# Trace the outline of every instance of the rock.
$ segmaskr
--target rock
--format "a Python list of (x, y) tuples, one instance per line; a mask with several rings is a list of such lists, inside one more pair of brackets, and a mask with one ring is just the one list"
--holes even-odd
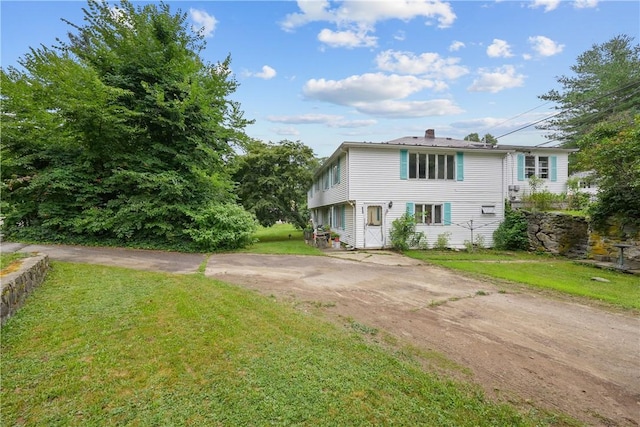
[(607, 283), (611, 282), (609, 280), (601, 277), (591, 277), (591, 280), (599, 282)]

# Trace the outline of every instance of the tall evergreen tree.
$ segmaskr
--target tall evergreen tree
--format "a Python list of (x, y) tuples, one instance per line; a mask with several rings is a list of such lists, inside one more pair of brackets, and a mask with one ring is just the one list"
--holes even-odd
[[(69, 23), (73, 29), (67, 42), (59, 40), (57, 46), (33, 49), (19, 61), (22, 68), (2, 69), (3, 209), (6, 235), (49, 240), (74, 241), (102, 239), (137, 245), (193, 247), (196, 241), (200, 248), (230, 247), (248, 240), (253, 224), (250, 215), (234, 207), (233, 183), (225, 167), (234, 154), (234, 146), (243, 146), (247, 139), (243, 128), (250, 122), (244, 118), (239, 104), (229, 99), (238, 86), (231, 77), (229, 57), (216, 64), (203, 63), (199, 55), (205, 45), (203, 37), (191, 32), (186, 25), (186, 13), (172, 14), (168, 5), (160, 3), (136, 7), (124, 0), (115, 8), (104, 2), (90, 0), (84, 11), (85, 25)], [(200, 236), (229, 205), (229, 210), (247, 230), (237, 229), (229, 235), (232, 242), (214, 242)]]
[(554, 89), (539, 97), (543, 100), (555, 102), (558, 114), (538, 127), (550, 131), (547, 138), (562, 142), (565, 147), (575, 147), (578, 140), (593, 130), (597, 123), (616, 119), (622, 115), (631, 121), (640, 111), (640, 45), (634, 43), (634, 38), (624, 35), (619, 35), (602, 44), (594, 44), (591, 49), (578, 56), (576, 64), (570, 68), (574, 75), (557, 77), (561, 90)]

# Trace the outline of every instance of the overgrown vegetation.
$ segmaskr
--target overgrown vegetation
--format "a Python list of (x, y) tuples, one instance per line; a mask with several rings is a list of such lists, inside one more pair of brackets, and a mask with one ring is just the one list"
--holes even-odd
[(495, 231), (493, 235), (495, 248), (501, 250), (528, 250), (529, 246), (529, 239), (527, 233), (527, 229), (528, 225), (526, 219), (522, 213), (511, 208), (509, 203), (505, 201), (505, 216), (504, 220)]
[(145, 4), (137, 7), (125, 0), (116, 5), (89, 0), (83, 24), (68, 23), (72, 29), (67, 42), (60, 41), (57, 46), (33, 49), (19, 61), (21, 68), (1, 69), (2, 105), (2, 207), (5, 238), (40, 241), (166, 248), (182, 250), (213, 250), (242, 246), (255, 228), (250, 216), (235, 205), (234, 184), (228, 172), (228, 163), (247, 139), (243, 129), (250, 121), (245, 119), (238, 103), (230, 100), (238, 85), (232, 76), (230, 56), (215, 64), (204, 63), (198, 54), (205, 48), (204, 38), (191, 32), (184, 13), (172, 14), (167, 4)]
[(410, 248), (427, 248), (427, 238), (423, 232), (416, 232), (416, 225), (415, 218), (408, 213), (404, 213), (401, 217), (393, 221), (390, 232), (390, 239), (393, 248), (399, 251), (404, 251)]
[(631, 36), (619, 35), (604, 43), (595, 44), (577, 58), (576, 64), (570, 68), (574, 75), (557, 77), (561, 90), (554, 89), (539, 97), (543, 100), (555, 102), (558, 113), (538, 127), (551, 131), (548, 137), (553, 140), (561, 141), (564, 147), (580, 147), (576, 162), (569, 165), (572, 170), (592, 171), (599, 190), (596, 202), (588, 208), (595, 228), (605, 229), (608, 219), (613, 219), (622, 224), (640, 226), (640, 47)]
[(420, 364), (422, 355), (416, 352), (394, 355), (376, 345), (368, 344), (364, 335), (376, 332), (367, 326), (354, 324), (344, 330), (268, 298), (197, 275), (173, 275), (78, 264), (56, 263), (44, 283), (30, 298), (27, 304), (1, 328), (2, 371), (1, 395), (3, 424), (84, 426), (91, 425), (414, 425), (424, 424), (466, 426), (529, 426), (554, 425), (555, 418), (536, 412), (521, 414), (510, 405), (489, 402), (477, 386), (456, 382), (425, 372)]

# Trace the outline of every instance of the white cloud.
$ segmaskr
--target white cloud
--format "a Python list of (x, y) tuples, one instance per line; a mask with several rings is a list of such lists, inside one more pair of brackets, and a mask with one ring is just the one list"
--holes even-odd
[(404, 31), (400, 30), (392, 37), (396, 40), (400, 41), (404, 41), (406, 38), (406, 34)]
[(486, 52), (489, 57), (509, 57), (513, 56), (510, 49), (510, 45), (506, 41), (499, 39), (494, 39), (492, 44), (488, 46)]
[(392, 99), (401, 99), (424, 89), (433, 89), (438, 87), (437, 83), (427, 79), (423, 79), (413, 76), (387, 75), (380, 73), (368, 73), (361, 75), (354, 75), (342, 80), (311, 79), (307, 81), (303, 88), (303, 94), (309, 98), (341, 105), (353, 106), (358, 103), (377, 102)]
[(372, 119), (358, 120), (348, 120), (339, 115), (313, 114), (302, 114), (304, 115), (282, 116), (267, 116), (266, 119), (275, 123), (298, 124), (323, 124), (332, 128), (356, 128), (367, 127), (375, 124), (378, 122)]
[(267, 80), (272, 78), (276, 76), (276, 70), (271, 67), (267, 65), (264, 65), (261, 72), (255, 74), (255, 77), (261, 78)]
[[(405, 52), (389, 50), (379, 53), (375, 59), (377, 66), (380, 70), (405, 74), (421, 75), (424, 77), (429, 77), (438, 79), (453, 80), (465, 75), (469, 72), (467, 68), (458, 64), (461, 60), (458, 58), (443, 58), (437, 53), (424, 53), (417, 55), (410, 52)], [(446, 89), (446, 84), (443, 83), (435, 87), (436, 91)]]
[(461, 49), (462, 48), (466, 47), (464, 43), (460, 41), (453, 41), (449, 47), (449, 51), (457, 51)]
[(209, 15), (206, 11), (190, 8), (189, 12), (191, 20), (193, 21), (192, 30), (197, 33), (206, 37), (212, 37), (217, 23), (218, 23), (214, 16)]
[(556, 9), (560, 3), (560, 0), (534, 0), (532, 4), (529, 6), (532, 8), (544, 7), (544, 11), (547, 12), (551, 11)]
[(475, 79), (471, 86), (467, 89), (472, 92), (487, 92), (496, 93), (506, 89), (523, 86), (525, 76), (521, 74), (517, 74), (515, 68), (509, 64), (494, 70), (482, 69), (479, 70), (479, 78)]
[(574, 2), (574, 6), (576, 9), (589, 8), (593, 8), (597, 7), (599, 1), (597, 0), (577, 0)]
[(359, 112), (379, 117), (390, 118), (411, 118), (459, 114), (465, 112), (452, 101), (448, 99), (436, 99), (424, 101), (401, 101), (389, 100), (371, 103), (356, 103), (354, 106)]
[(560, 44), (544, 36), (535, 36), (533, 37), (529, 37), (528, 41), (532, 46), (532, 48), (538, 55), (546, 57), (555, 55), (561, 53), (564, 48), (564, 44)]
[(289, 31), (311, 22), (325, 21), (334, 23), (340, 27), (355, 25), (359, 27), (372, 27), (378, 22), (393, 19), (398, 19), (406, 21), (419, 17), (423, 17), (429, 20), (436, 19), (439, 27), (444, 28), (452, 25), (456, 17), (449, 3), (438, 0), (386, 0), (372, 1), (346, 0), (338, 3), (336, 7), (327, 0), (298, 0), (299, 12), (287, 15), (281, 25), (284, 30)]
[(282, 128), (271, 128), (270, 131), (278, 135), (287, 136), (299, 136), (300, 132), (296, 129), (292, 127), (284, 127)]
[(323, 29), (318, 35), (318, 40), (332, 47), (344, 47), (348, 48), (361, 47), (375, 47), (377, 44), (377, 38), (372, 36), (367, 35), (366, 31), (353, 31), (349, 30), (345, 31), (334, 31), (327, 29)]
[(267, 120), (272, 122), (292, 124), (324, 124), (334, 122), (343, 119), (343, 116), (336, 115), (318, 114), (302, 114), (304, 115), (282, 116), (267, 116)]

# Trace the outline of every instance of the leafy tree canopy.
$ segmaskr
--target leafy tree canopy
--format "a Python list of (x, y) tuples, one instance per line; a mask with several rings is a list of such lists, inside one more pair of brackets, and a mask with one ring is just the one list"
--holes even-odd
[(626, 119), (601, 123), (577, 142), (580, 149), (578, 156), (579, 163), (582, 168), (595, 171), (599, 190), (597, 203), (591, 207), (592, 218), (597, 226), (604, 226), (609, 219), (615, 218), (624, 223), (630, 223), (640, 227), (640, 115), (637, 115), (631, 122)]
[(468, 141), (479, 142), (483, 142), (487, 144), (494, 145), (498, 143), (497, 139), (492, 135), (489, 133), (485, 134), (485, 136), (481, 139), (478, 133), (472, 133), (464, 137), (464, 140)]
[(554, 102), (558, 113), (538, 128), (550, 131), (548, 138), (562, 142), (565, 147), (577, 147), (577, 141), (593, 130), (598, 123), (616, 118), (622, 114), (631, 119), (640, 112), (640, 45), (633, 44), (634, 38), (624, 35), (619, 35), (602, 44), (594, 44), (591, 49), (578, 56), (576, 64), (570, 68), (574, 75), (557, 77), (561, 90), (551, 90), (539, 98)]
[(247, 145), (246, 154), (238, 157), (234, 175), (237, 185), (237, 193), (241, 203), (247, 210), (255, 214), (261, 225), (266, 226), (272, 225), (279, 220), (290, 222), (303, 229), (308, 222), (308, 214), (306, 205), (307, 191), (312, 182), (313, 171), (318, 167), (318, 161), (314, 155), (313, 150), (299, 141), (284, 140), (277, 143), (264, 143), (256, 140)]
[[(11, 67), (1, 70), (2, 98), (2, 196), (5, 234), (9, 237), (54, 241), (81, 242), (85, 241), (160, 247), (214, 249), (244, 243), (252, 230), (251, 215), (234, 207), (233, 184), (226, 167), (237, 146), (243, 146), (247, 139), (243, 129), (248, 124), (238, 104), (228, 99), (238, 86), (231, 77), (230, 58), (216, 64), (205, 64), (198, 55), (204, 46), (204, 38), (191, 32), (186, 25), (186, 14), (172, 14), (166, 4), (152, 4), (136, 7), (126, 0), (113, 7), (104, 2), (90, 0), (85, 11), (84, 25), (67, 22), (73, 29), (67, 42), (59, 40), (56, 46), (33, 49), (20, 60), (21, 69)], [(233, 230), (227, 241), (221, 243), (206, 237), (210, 224), (225, 215), (235, 215), (246, 228)]]

